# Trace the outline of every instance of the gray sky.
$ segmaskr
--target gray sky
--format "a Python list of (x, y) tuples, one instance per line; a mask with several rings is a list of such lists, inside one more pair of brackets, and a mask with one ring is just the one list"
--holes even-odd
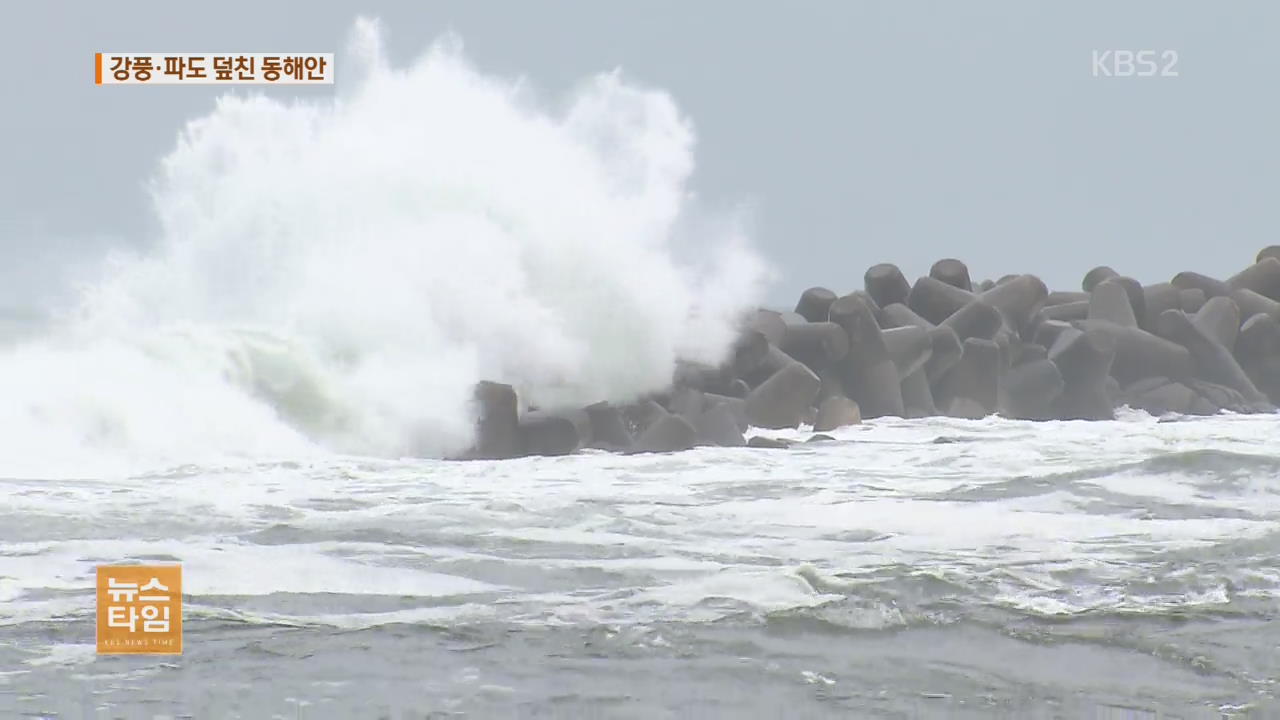
[[(51, 286), (59, 274), (93, 260), (111, 243), (138, 245), (154, 231), (143, 184), (185, 120), (208, 112), (218, 91), (209, 87), (94, 87), (91, 57), (96, 50), (337, 51), (339, 84), (345, 40), (359, 13), (381, 18), (393, 60), (404, 63), (447, 29), (460, 33), (470, 59), (485, 71), (523, 77), (549, 94), (559, 94), (586, 75), (619, 67), (635, 82), (669, 90), (698, 133), (695, 190), (713, 207), (749, 202), (755, 211), (754, 243), (779, 271), (769, 301), (789, 305), (802, 288), (820, 283), (842, 292), (861, 287), (863, 270), (874, 262), (896, 262), (912, 280), (942, 256), (968, 261), (975, 279), (1022, 271), (1038, 273), (1053, 288), (1076, 289), (1084, 272), (1100, 262), (1150, 283), (1187, 268), (1225, 277), (1248, 263), (1261, 246), (1278, 242), (1280, 2), (1036, 2), (644, 2), (238, 3), (9, 3), (0, 12), (0, 57), (8, 71), (0, 124), (0, 306)], [(1098, 78), (1090, 70), (1094, 49), (1176, 50), (1178, 77)]]

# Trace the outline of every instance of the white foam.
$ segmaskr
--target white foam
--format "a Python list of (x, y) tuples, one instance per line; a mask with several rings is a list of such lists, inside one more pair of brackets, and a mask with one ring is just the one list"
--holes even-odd
[[(292, 464), (220, 466), (155, 477), (53, 483), (0, 480), (0, 494), (27, 523), (29, 542), (0, 545), (0, 623), (8, 625), (57, 617), (92, 618), (92, 565), (161, 556), (182, 560), (194, 613), (215, 612), (201, 597), (255, 595), (250, 621), (290, 621), (356, 627), (395, 622), (468, 622), (469, 604), (488, 603), (494, 619), (531, 624), (695, 621), (800, 608), (852, 627), (891, 627), (917, 621), (921, 583), (972, 604), (990, 603), (1028, 614), (1215, 608), (1238, 597), (1273, 598), (1280, 590), (1267, 553), (1280, 512), (1270, 495), (1241, 490), (1269, 488), (1266, 466), (1243, 459), (1236, 474), (1226, 455), (1181, 472), (1178, 459), (1148, 464), (1150, 457), (1196, 450), (1252, 454), (1276, 431), (1278, 418), (1223, 417), (1188, 423), (1143, 422), (1035, 424), (1003, 421), (886, 421), (836, 433), (848, 441), (774, 450), (708, 448), (664, 456), (580, 455), (491, 464), (320, 458)], [(432, 608), (401, 610), (352, 599), (349, 612), (320, 615), (272, 594), (421, 595)], [(1215, 471), (1230, 477), (1230, 486), (1214, 486)], [(959, 437), (959, 442), (934, 444), (938, 434)]]
[(615, 71), (590, 78), (559, 104), (534, 96), (521, 81), (485, 76), (467, 63), (456, 40), (448, 37), (403, 69), (389, 65), (376, 23), (359, 21), (337, 98), (285, 101), (258, 96), (225, 96), (211, 113), (187, 125), (151, 188), (162, 232), (154, 249), (138, 257), (116, 256), (67, 328), (0, 354), (0, 475), (94, 474), (218, 458), (294, 456), (314, 448), (391, 456), (455, 452), (471, 440), (471, 386), (482, 377), (514, 383), (525, 401), (547, 405), (629, 399), (667, 383), (677, 356), (717, 361), (730, 345), (734, 316), (756, 297), (765, 272), (732, 217), (708, 217), (699, 210), (686, 185), (693, 170), (694, 130), (666, 92), (636, 87)]

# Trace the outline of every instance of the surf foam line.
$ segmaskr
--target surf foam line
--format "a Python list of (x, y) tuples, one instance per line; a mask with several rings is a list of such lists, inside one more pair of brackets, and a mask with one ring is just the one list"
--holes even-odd
[(455, 38), (444, 38), (405, 68), (389, 65), (376, 21), (358, 20), (336, 97), (288, 101), (260, 96), (221, 96), (212, 113), (188, 123), (151, 184), (161, 235), (151, 252), (115, 256), (66, 326), (0, 354), (0, 436), (6, 460), (34, 473), (74, 456), (91, 462), (104, 453), (135, 460), (193, 461), (212, 455), (292, 454), (308, 448), (369, 455), (443, 455), (469, 446), (473, 435), (472, 390), (481, 378), (511, 383), (528, 403), (546, 406), (626, 401), (669, 384), (676, 358), (717, 362), (735, 337), (735, 319), (758, 295), (766, 270), (747, 246), (740, 215), (703, 213), (689, 190), (695, 134), (668, 94), (627, 84), (617, 72), (591, 77), (553, 108), (520, 81), (486, 76), (469, 64)]

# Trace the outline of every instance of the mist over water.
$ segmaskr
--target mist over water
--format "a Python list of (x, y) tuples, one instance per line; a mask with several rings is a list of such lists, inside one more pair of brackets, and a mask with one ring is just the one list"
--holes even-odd
[(699, 209), (687, 186), (693, 169), (694, 132), (667, 94), (630, 85), (615, 73), (590, 78), (560, 104), (543, 102), (519, 81), (485, 76), (469, 65), (456, 38), (444, 38), (404, 69), (387, 64), (377, 23), (360, 20), (334, 98), (291, 102), (259, 96), (224, 96), (211, 113), (188, 124), (151, 184), (162, 236), (149, 253), (114, 257), (71, 316), (45, 332), (0, 351), (0, 435), (6, 445), (0, 473), (53, 474), (158, 463), (332, 452), (384, 455), (445, 454), (467, 446), (471, 433), (470, 387), (480, 378), (512, 382), (527, 402), (545, 406), (628, 399), (668, 383), (676, 357), (717, 361), (731, 342), (735, 314), (755, 300), (766, 274), (734, 217), (712, 217)]

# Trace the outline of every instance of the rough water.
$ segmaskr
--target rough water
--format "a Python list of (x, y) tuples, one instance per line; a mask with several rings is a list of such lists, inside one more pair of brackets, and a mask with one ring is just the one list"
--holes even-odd
[[(668, 455), (622, 456), (601, 453), (497, 462), (395, 461), (336, 456), (172, 468), (147, 474), (0, 480), (0, 717), (726, 717), (1043, 718), (1058, 717), (1277, 717), (1280, 629), (1274, 621), (1280, 589), (1280, 461), (1271, 444), (1280, 424), (1275, 416), (1227, 416), (1165, 421), (1134, 413), (1112, 423), (880, 419), (836, 432), (835, 442), (806, 443), (786, 450), (708, 448)], [(186, 651), (179, 657), (95, 657), (92, 579), (96, 563), (180, 560), (185, 570)]]

